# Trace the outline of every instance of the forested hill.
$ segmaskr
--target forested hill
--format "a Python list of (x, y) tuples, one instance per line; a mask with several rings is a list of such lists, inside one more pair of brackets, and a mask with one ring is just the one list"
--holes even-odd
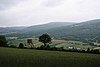
[(100, 42), (100, 19), (95, 19), (97, 20), (93, 20), (80, 23), (68, 26), (60, 27), (61, 28), (56, 28), (52, 30), (48, 30), (47, 32), (53, 35), (55, 35), (53, 36), (59, 39), (73, 40), (86, 41), (90, 42), (88, 41), (94, 41), (95, 43), (96, 40)]
[[(26, 37), (37, 37), (43, 34), (44, 33), (48, 33), (52, 37), (56, 39), (60, 39), (71, 40), (75, 40), (87, 42), (96, 42), (96, 41), (100, 42), (100, 19), (94, 19), (96, 20), (92, 20), (88, 21), (75, 24), (74, 24), (63, 26), (54, 27), (50, 28), (50, 26), (47, 26), (43, 25), (38, 27), (37, 25), (34, 29), (34, 27), (30, 27), (27, 29), (25, 29), (29, 31), (25, 31), (24, 29), (25, 33), (20, 32), (16, 34), (14, 34), (14, 36), (18, 35), (16, 36), (22, 36), (22, 35)], [(52, 24), (51, 26), (58, 26), (56, 24)], [(38, 30), (35, 29), (36, 27), (37, 29)], [(37, 31), (34, 31), (35, 30)]]
[(22, 34), (36, 32), (37, 31), (46, 30), (59, 27), (71, 25), (76, 23), (73, 22), (53, 22), (49, 23), (40, 25), (37, 25), (33, 26), (35, 25), (27, 27), (22, 26), (18, 27), (0, 27), (0, 35), (1, 35), (4, 34), (2, 35), (14, 34), (14, 35), (22, 33)]
[(40, 25), (32, 26), (28, 27), (21, 31), (21, 33), (23, 33), (34, 32), (39, 31), (46, 30), (55, 28), (60, 27), (71, 25), (76, 23), (72, 22), (51, 22), (49, 23)]
[(19, 31), (24, 29), (28, 27), (24, 26), (18, 27), (20, 26), (16, 27), (0, 27), (0, 35), (1, 35), (14, 34), (19, 32)]

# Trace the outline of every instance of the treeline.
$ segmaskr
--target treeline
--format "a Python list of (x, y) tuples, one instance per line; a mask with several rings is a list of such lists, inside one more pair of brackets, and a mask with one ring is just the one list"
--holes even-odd
[[(55, 47), (51, 47), (50, 48), (49, 43), (51, 43), (51, 39), (49, 35), (48, 34), (44, 34), (40, 36), (39, 39), (40, 42), (44, 43), (44, 45), (40, 45), (42, 46), (35, 48), (37, 47), (32, 47), (27, 49), (33, 49), (42, 50), (46, 50), (57, 51), (61, 51), (70, 52), (74, 52), (87, 53), (91, 53), (100, 54), (100, 51), (98, 50), (90, 50), (90, 48), (86, 49), (88, 50), (83, 50), (73, 49), (75, 48), (71, 49), (65, 49), (62, 47), (59, 48)], [(25, 45), (22, 43), (20, 43), (18, 47), (17, 47), (13, 45), (8, 46), (7, 43), (5, 36), (0, 36), (0, 47), (8, 47), (17, 48), (26, 49), (28, 48), (23, 46)]]
[(75, 48), (71, 49), (65, 49), (62, 47), (59, 48), (55, 47), (50, 47), (48, 44), (47, 46), (41, 45), (41, 46), (34, 49), (43, 50), (47, 50), (54, 51), (58, 51), (71, 52), (76, 52), (83, 53), (87, 53), (100, 54), (100, 51), (98, 50), (91, 50), (89, 47), (87, 50), (83, 50), (73, 49)]
[(41, 50), (45, 50), (54, 51), (58, 51), (69, 52), (73, 52), (86, 53), (99, 54), (100, 54), (100, 51), (99, 50), (95, 50), (88, 48), (86, 49), (88, 50), (76, 49), (75, 48), (69, 49), (64, 49), (64, 47), (52, 47), (48, 45), (42, 45), (39, 47), (33, 47), (27, 48), (29, 47), (24, 47), (24, 44), (22, 43), (20, 43), (18, 47), (14, 46), (15, 45), (11, 45), (8, 47), (13, 48), (26, 49), (30, 49)]
[(0, 46), (3, 47), (8, 47), (7, 42), (5, 36), (1, 35), (0, 36)]
[(100, 51), (98, 50), (93, 50), (92, 48), (92, 51), (89, 47), (87, 50), (80, 50), (82, 49), (79, 50), (74, 48), (72, 49), (64, 49), (64, 47), (52, 47), (48, 45), (42, 45), (39, 47), (29, 47), (31, 48), (24, 47), (24, 44), (22, 43), (20, 43), (18, 47), (17, 47), (13, 45), (12, 45), (8, 47), (13, 48), (26, 49), (30, 49), (41, 50), (45, 50), (54, 51), (58, 51), (69, 52), (73, 52), (86, 53), (96, 54), (100, 54)]

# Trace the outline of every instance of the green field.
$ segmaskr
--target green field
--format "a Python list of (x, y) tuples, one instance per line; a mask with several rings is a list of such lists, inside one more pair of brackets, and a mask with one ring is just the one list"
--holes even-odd
[[(52, 47), (59, 47), (57, 48), (62, 47), (64, 47), (66, 50), (66, 48), (71, 46), (72, 47), (80, 48), (84, 50), (88, 50), (86, 49), (88, 48), (92, 49), (95, 48), (95, 46), (85, 45), (82, 44), (86, 44), (78, 41), (72, 41), (58, 40), (52, 40), (52, 43), (49, 45)], [(27, 43), (27, 39), (29, 38), (24, 38), (22, 39), (16, 39), (8, 40), (8, 41), (10, 45), (14, 45), (18, 47), (20, 43), (26, 44), (28, 48), (29, 46)], [(33, 45), (36, 47), (38, 47), (44, 44), (40, 42), (39, 43), (38, 39), (33, 38), (32, 41), (33, 41)]]
[(24, 49), (10, 48), (6, 48), (0, 47), (0, 67), (100, 67), (100, 55), (96, 54), (91, 54), (81, 53), (67, 52), (51, 51), (38, 50), (28, 49)]

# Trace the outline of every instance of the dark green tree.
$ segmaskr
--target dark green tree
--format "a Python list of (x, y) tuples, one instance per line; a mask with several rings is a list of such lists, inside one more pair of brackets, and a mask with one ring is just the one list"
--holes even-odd
[(87, 48), (87, 52), (90, 52), (90, 48)]
[(7, 47), (7, 42), (5, 36), (0, 35), (0, 46), (5, 47)]
[(39, 37), (39, 41), (43, 43), (45, 47), (46, 45), (47, 47), (47, 43), (51, 43), (51, 38), (48, 34), (44, 34)]
[(23, 43), (20, 43), (18, 48), (24, 48), (24, 47)]

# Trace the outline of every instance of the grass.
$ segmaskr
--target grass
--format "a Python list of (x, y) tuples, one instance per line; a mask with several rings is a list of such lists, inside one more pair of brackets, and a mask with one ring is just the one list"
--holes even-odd
[(6, 48), (0, 47), (0, 67), (100, 67), (100, 55), (96, 54), (91, 54), (81, 53), (67, 52), (51, 51), (38, 50), (26, 49), (20, 49), (10, 48)]
[[(83, 49), (86, 50), (87, 50), (87, 48), (93, 49), (95, 46), (85, 45), (81, 45), (85, 43), (83, 43), (78, 41), (72, 41), (58, 40), (52, 40), (52, 43), (50, 45), (51, 47), (55, 47), (53, 46), (60, 48), (58, 47), (62, 47), (66, 48), (70, 46)], [(10, 42), (10, 45), (16, 45), (18, 47), (20, 43), (27, 44), (28, 47), (27, 41), (27, 37), (26, 39), (24, 38), (22, 39), (17, 39), (8, 41)], [(38, 41), (38, 40), (33, 38), (33, 43), (35, 47), (39, 47), (40, 46), (44, 44)]]

